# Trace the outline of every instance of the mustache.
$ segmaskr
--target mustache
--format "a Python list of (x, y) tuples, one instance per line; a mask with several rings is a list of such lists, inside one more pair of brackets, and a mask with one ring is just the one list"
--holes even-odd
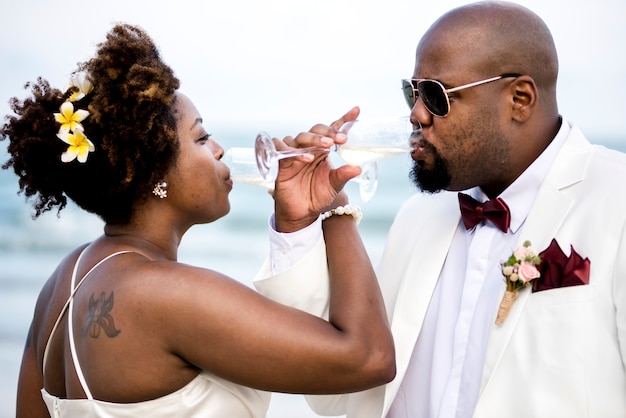
[(427, 143), (431, 146), (431, 150), (433, 150), (432, 144), (431, 144), (427, 141), (423, 135), (422, 130), (421, 128), (416, 128), (414, 125), (413, 129), (409, 135), (409, 144), (411, 148), (416, 148), (420, 146), (424, 146), (425, 143)]
[(410, 144), (413, 149), (422, 148), (424, 153), (432, 154), (436, 159), (440, 159), (440, 155), (436, 147), (427, 139), (422, 135), (411, 136), (411, 140)]
[(414, 185), (423, 192), (436, 193), (446, 189), (450, 185), (451, 177), (446, 162), (439, 154), (435, 146), (422, 137), (418, 142), (416, 146), (423, 148), (425, 153), (429, 153), (433, 155), (434, 165), (431, 169), (426, 169), (419, 163), (415, 161), (409, 174), (409, 178)]

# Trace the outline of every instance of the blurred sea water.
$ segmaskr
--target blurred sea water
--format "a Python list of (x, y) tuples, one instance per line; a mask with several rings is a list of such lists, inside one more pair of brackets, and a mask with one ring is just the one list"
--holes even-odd
[[(0, 170), (0, 418), (9, 418), (15, 416), (15, 395), (22, 349), (38, 293), (43, 284), (59, 262), (70, 250), (83, 243), (94, 239), (102, 233), (102, 223), (98, 218), (70, 205), (57, 217), (55, 212), (47, 213), (36, 220), (31, 219), (31, 207), (18, 192), (17, 177), (9, 170)], [(220, 271), (251, 287), (252, 278), (262, 263), (268, 251), (267, 234), (267, 219), (273, 209), (272, 199), (263, 188), (236, 184), (230, 196), (232, 213), (212, 224), (195, 226), (184, 236), (179, 253), (179, 261)], [(352, 203), (361, 205), (365, 216), (359, 228), (372, 261), (376, 264), (382, 252), (387, 231), (398, 208), (415, 190), (408, 180), (410, 158), (402, 156), (379, 162), (379, 185), (375, 197), (368, 203), (360, 201), (357, 184), (350, 183), (346, 186)], [(273, 398), (267, 418), (296, 418), (315, 417), (300, 395), (277, 394)], [(251, 132), (231, 132), (215, 136), (225, 149), (231, 146), (251, 146)], [(626, 142), (609, 141), (590, 137), (590, 141), (626, 152)], [(0, 162), (7, 161), (6, 144), (0, 142)]]

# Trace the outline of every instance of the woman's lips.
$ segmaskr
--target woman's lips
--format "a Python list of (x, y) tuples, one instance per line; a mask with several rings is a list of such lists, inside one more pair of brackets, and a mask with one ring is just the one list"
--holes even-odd
[(233, 185), (233, 181), (230, 175), (230, 170), (228, 170), (227, 174), (224, 180), (225, 180), (225, 182), (232, 190)]

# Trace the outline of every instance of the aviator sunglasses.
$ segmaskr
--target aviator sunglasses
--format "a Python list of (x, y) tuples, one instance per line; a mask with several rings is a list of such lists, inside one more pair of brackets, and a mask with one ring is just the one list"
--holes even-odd
[(520, 74), (509, 73), (478, 81), (452, 88), (446, 89), (442, 83), (433, 79), (402, 79), (402, 88), (405, 100), (412, 110), (419, 95), (427, 110), (435, 116), (444, 117), (449, 113), (450, 107), (450, 103), (448, 95), (450, 93), (488, 83), (505, 78), (515, 78), (520, 76)]

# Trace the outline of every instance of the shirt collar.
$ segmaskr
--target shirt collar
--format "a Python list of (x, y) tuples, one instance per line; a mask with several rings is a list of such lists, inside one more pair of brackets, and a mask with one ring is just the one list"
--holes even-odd
[[(568, 122), (562, 118), (561, 126), (557, 134), (548, 146), (518, 178), (506, 189), (499, 195), (507, 204), (511, 213), (511, 220), (510, 229), (514, 234), (522, 226), (527, 217), (539, 191), (541, 185), (559, 151), (570, 132), (570, 126)], [(471, 188), (469, 194), (478, 200), (483, 201), (489, 200), (487, 196), (479, 187)]]

